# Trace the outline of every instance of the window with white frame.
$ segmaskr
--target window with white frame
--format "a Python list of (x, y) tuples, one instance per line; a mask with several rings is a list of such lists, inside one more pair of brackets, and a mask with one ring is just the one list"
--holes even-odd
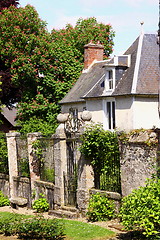
[(107, 130), (114, 130), (116, 126), (115, 119), (115, 101), (113, 100), (104, 100), (103, 104), (104, 110), (104, 117), (105, 115), (104, 122), (104, 128)]
[(114, 89), (114, 88), (115, 82), (114, 84), (115, 80), (114, 81), (115, 77), (114, 78), (115, 73), (114, 69), (109, 69), (109, 71), (108, 69), (106, 73), (105, 86), (105, 91), (111, 91), (111, 93)]

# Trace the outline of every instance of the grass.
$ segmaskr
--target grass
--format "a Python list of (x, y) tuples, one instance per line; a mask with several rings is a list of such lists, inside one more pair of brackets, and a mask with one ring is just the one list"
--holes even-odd
[(98, 240), (106, 239), (109, 237), (115, 236), (115, 233), (105, 228), (100, 227), (90, 223), (86, 223), (72, 220), (61, 220), (64, 222), (65, 228), (65, 233), (68, 238), (66, 239), (77, 240)]
[[(86, 223), (72, 220), (59, 219), (58, 221), (62, 222), (64, 225), (66, 238), (64, 239), (71, 240), (99, 240), (106, 239), (110, 237), (115, 236), (115, 233), (105, 228), (100, 227), (90, 223)], [(10, 218), (22, 219), (31, 217), (32, 216), (13, 213), (4, 212), (0, 212), (0, 221), (5, 219)]]

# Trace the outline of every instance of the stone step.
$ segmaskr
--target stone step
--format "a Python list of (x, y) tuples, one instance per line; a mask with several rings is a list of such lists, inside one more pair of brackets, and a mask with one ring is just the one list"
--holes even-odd
[(52, 215), (59, 218), (66, 218), (73, 219), (77, 219), (79, 216), (78, 212), (67, 211), (65, 210), (60, 209), (58, 210), (49, 210), (48, 215)]
[(76, 212), (78, 212), (78, 209), (72, 206), (62, 206), (61, 209), (65, 211)]

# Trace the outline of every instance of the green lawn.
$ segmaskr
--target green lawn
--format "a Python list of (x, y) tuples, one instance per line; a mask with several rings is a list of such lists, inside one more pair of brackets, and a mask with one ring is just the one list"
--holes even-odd
[(115, 236), (115, 233), (105, 228), (100, 227), (89, 223), (85, 223), (77, 221), (71, 220), (61, 220), (64, 221), (65, 229), (65, 233), (68, 238), (74, 240), (89, 240), (98, 239), (96, 240), (103, 239), (107, 239), (107, 237)]
[[(90, 223), (86, 223), (78, 221), (61, 219), (58, 219), (58, 221), (62, 222), (64, 225), (65, 232), (66, 238), (64, 239), (71, 240), (99, 240), (106, 239), (110, 237), (115, 236), (115, 233), (109, 230), (95, 225)], [(31, 216), (25, 215), (16, 214), (5, 212), (0, 212), (0, 219), (3, 219), (12, 218), (13, 216), (19, 219), (32, 217)]]

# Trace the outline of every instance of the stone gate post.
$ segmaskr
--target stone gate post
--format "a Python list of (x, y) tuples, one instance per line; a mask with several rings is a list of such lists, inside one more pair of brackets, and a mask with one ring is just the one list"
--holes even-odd
[(79, 159), (78, 164), (78, 180), (77, 197), (77, 202), (78, 208), (82, 214), (83, 216), (83, 212), (85, 216), (86, 208), (87, 210), (90, 195), (89, 191), (94, 187), (94, 174), (93, 169), (89, 160), (84, 159), (84, 158), (82, 155)]
[(16, 140), (20, 135), (20, 133), (14, 132), (8, 132), (10, 133), (6, 133), (7, 140), (8, 156), (9, 175), (10, 194), (10, 198), (12, 198), (16, 197), (16, 189), (14, 189), (14, 182), (13, 177), (18, 176), (18, 166), (17, 162), (18, 158), (17, 146), (17, 142)]
[(33, 150), (33, 144), (37, 139), (41, 137), (41, 133), (37, 132), (33, 133), (29, 133), (28, 136), (28, 151), (29, 165), (30, 173), (31, 189), (31, 193), (33, 193), (35, 186), (34, 188), (34, 183), (36, 180), (40, 180), (40, 168), (39, 159), (37, 159), (37, 157)]
[(64, 176), (67, 171), (67, 161), (66, 140), (66, 136), (63, 123), (61, 123), (58, 127), (55, 134), (53, 135), (54, 141), (54, 155), (55, 173), (55, 181), (54, 198), (55, 208), (59, 208), (59, 207), (64, 205)]

